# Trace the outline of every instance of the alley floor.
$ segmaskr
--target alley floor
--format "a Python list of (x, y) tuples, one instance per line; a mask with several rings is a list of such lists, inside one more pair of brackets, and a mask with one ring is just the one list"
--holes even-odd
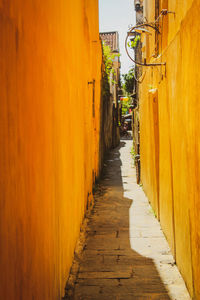
[(185, 300), (190, 298), (182, 278), (176, 266), (167, 242), (161, 230), (160, 225), (155, 216), (141, 187), (136, 184), (135, 171), (131, 154), (132, 140), (121, 140), (119, 147), (111, 151), (105, 163), (104, 168), (103, 177), (95, 194), (95, 204), (85, 223), (85, 229), (82, 230), (81, 241), (78, 248), (82, 245), (81, 251), (76, 249), (75, 258), (66, 292), (66, 299), (116, 300), (143, 299), (170, 299)]

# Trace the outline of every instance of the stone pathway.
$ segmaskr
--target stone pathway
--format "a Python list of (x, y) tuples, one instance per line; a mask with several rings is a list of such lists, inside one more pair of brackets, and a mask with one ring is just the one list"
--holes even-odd
[(151, 209), (141, 187), (136, 184), (135, 172), (130, 152), (132, 145), (132, 140), (122, 140), (119, 147), (113, 150), (105, 163), (104, 174), (103, 178), (100, 183), (99, 188), (95, 195), (95, 204), (93, 209), (87, 220), (87, 226), (85, 230), (86, 238), (82, 243), (83, 251), (76, 251), (72, 272), (66, 292), (66, 299), (116, 300), (143, 299), (169, 299), (186, 300), (190, 298), (182, 278), (175, 264), (168, 245), (162, 232), (160, 226)]

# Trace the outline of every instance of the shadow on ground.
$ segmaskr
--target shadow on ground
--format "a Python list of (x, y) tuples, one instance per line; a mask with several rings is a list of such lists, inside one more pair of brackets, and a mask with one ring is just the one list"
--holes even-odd
[(132, 132), (131, 131), (127, 131), (127, 133), (123, 134), (122, 133), (120, 139), (121, 141), (126, 140), (132, 140)]
[[(95, 204), (91, 216), (90, 214), (87, 230), (87, 237), (84, 249), (79, 259), (78, 272), (72, 296), (66, 295), (66, 299), (88, 299), (95, 300), (110, 299), (114, 300), (143, 299), (170, 299), (167, 291), (160, 277), (156, 267), (152, 259), (141, 255), (132, 249), (134, 247), (134, 237), (136, 243), (138, 232), (136, 227), (136, 233), (130, 229), (129, 217), (130, 213), (130, 208), (134, 200), (124, 197), (124, 190), (123, 185), (126, 185), (126, 179), (127, 175), (122, 176), (121, 170), (122, 162), (120, 158), (120, 149), (126, 145), (126, 141), (122, 140), (119, 147), (111, 151), (105, 162), (102, 179), (100, 182), (99, 187), (95, 196)], [(132, 248), (130, 242), (131, 238), (133, 246)]]

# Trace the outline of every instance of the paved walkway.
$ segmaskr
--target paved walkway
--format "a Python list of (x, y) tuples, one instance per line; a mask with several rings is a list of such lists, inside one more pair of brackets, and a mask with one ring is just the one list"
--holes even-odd
[(71, 277), (75, 282), (74, 289), (72, 283), (68, 287), (66, 299), (116, 300), (143, 299), (172, 299), (183, 300), (190, 299), (184, 283), (178, 271), (165, 238), (141, 187), (136, 184), (135, 172), (130, 152), (132, 145), (132, 141), (128, 140), (122, 140), (119, 147), (111, 151), (108, 159), (105, 164), (104, 175), (95, 197), (96, 199), (94, 208), (88, 219), (86, 230), (86, 238), (82, 252), (76, 253)]

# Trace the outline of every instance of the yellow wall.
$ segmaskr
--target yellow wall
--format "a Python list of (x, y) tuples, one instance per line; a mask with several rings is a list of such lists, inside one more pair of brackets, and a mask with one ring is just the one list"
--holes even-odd
[[(175, 11), (176, 15), (169, 14), (163, 18), (163, 33), (160, 39), (160, 47), (159, 54), (163, 54), (156, 59), (150, 56), (155, 50), (154, 34), (149, 39), (147, 53), (149, 53), (148, 61), (155, 62), (166, 61), (166, 75), (164, 68), (157, 67), (147, 68), (147, 72), (144, 80), (140, 87), (140, 112), (141, 134), (141, 157), (142, 181), (146, 192), (155, 210), (160, 217), (160, 221), (173, 252), (180, 270), (192, 295), (200, 300), (200, 213), (200, 192), (199, 188), (200, 168), (200, 142), (199, 138), (200, 126), (200, 103), (199, 99), (200, 65), (200, 41), (199, 37), (200, 19), (200, 0), (190, 0), (179, 1), (170, 0), (161, 2), (161, 8), (167, 8), (171, 11)], [(146, 1), (144, 10), (148, 21), (154, 21), (154, 14), (155, 0)], [(151, 111), (155, 105), (151, 90), (158, 97), (158, 124), (155, 123), (156, 113)], [(158, 130), (159, 134), (158, 142), (156, 145), (155, 134)]]
[[(101, 65), (101, 48), (98, 31), (98, 0), (78, 0), (74, 1), (52, 0), (45, 1), (37, 0), (30, 1), (18, 0), (0, 0), (0, 146), (0, 246), (0, 299), (5, 300), (42, 299), (40, 300), (60, 299), (64, 292), (64, 288), (71, 265), (75, 245), (88, 200), (92, 199), (92, 187), (95, 175), (98, 175), (99, 155), (100, 93)], [(87, 83), (95, 78), (95, 116), (93, 116), (93, 87)]]

